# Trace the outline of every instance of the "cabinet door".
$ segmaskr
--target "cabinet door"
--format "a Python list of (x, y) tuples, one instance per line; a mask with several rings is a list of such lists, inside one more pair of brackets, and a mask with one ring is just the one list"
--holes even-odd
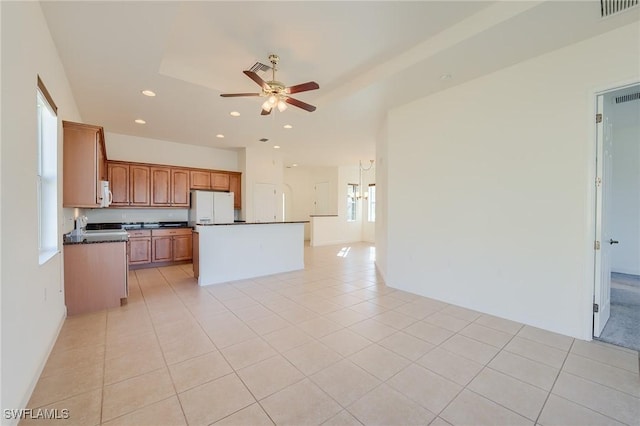
[(151, 237), (142, 237), (138, 238), (129, 238), (129, 264), (142, 264), (151, 262)]
[(108, 179), (110, 183), (110, 189), (112, 192), (113, 197), (111, 206), (129, 206), (129, 165), (121, 163), (115, 163), (109, 162), (107, 167), (108, 171)]
[(99, 205), (99, 184), (97, 142), (99, 127), (63, 121), (63, 207), (81, 207), (94, 208)]
[(135, 206), (150, 206), (150, 168), (147, 166), (130, 165), (130, 205)]
[(229, 191), (234, 193), (234, 209), (241, 209), (241, 174), (229, 174)]
[(115, 243), (85, 244), (64, 245), (64, 272), (65, 302), (68, 315), (87, 313), (120, 306), (121, 299), (127, 297), (127, 277), (126, 246), (124, 242)]
[(211, 174), (211, 185), (213, 190), (229, 191), (229, 174), (225, 173), (213, 172)]
[(95, 135), (96, 151), (96, 173), (97, 177), (96, 188), (96, 203), (100, 204), (103, 197), (101, 183), (101, 181), (108, 180), (108, 176), (107, 163), (105, 143), (103, 137), (103, 132), (97, 131)]
[(192, 247), (193, 245), (192, 254), (192, 260), (194, 276), (197, 280), (199, 276), (199, 233), (195, 232), (192, 235)]
[(152, 167), (150, 168), (151, 178), (151, 206), (170, 206), (171, 202), (171, 168)]
[(210, 172), (206, 171), (192, 170), (190, 172), (190, 184), (191, 189), (211, 189)]
[(171, 173), (172, 193), (172, 206), (181, 207), (189, 207), (189, 171), (185, 169), (172, 169)]
[(192, 235), (179, 235), (173, 237), (173, 261), (192, 260)]
[(173, 260), (172, 247), (172, 237), (169, 236), (165, 237), (152, 237), (152, 251), (152, 262), (164, 262)]

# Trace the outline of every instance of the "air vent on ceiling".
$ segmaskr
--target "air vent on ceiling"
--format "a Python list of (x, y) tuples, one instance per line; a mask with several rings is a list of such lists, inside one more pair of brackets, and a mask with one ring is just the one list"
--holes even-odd
[(626, 94), (628, 95), (619, 96), (615, 98), (615, 103), (617, 104), (631, 101), (636, 100), (640, 100), (640, 92), (635, 92), (637, 93)]
[(248, 70), (254, 72), (263, 71), (267, 71), (271, 69), (271, 67), (262, 63), (258, 62), (257, 62)]
[(601, 16), (606, 17), (622, 12), (630, 8), (638, 6), (640, 0), (601, 0)]

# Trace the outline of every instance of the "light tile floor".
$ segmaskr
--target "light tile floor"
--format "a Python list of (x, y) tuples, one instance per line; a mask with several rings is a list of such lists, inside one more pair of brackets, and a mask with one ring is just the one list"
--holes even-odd
[(640, 385), (638, 352), (594, 342), (585, 342), (386, 287), (374, 270), (375, 248), (363, 243), (340, 247), (305, 248), (305, 270), (202, 288), (192, 278), (191, 265), (131, 271), (129, 304), (117, 309), (67, 318), (30, 401), (30, 408), (67, 408), (71, 419), (54, 423), (69, 425), (230, 425), (311, 424), (344, 425), (372, 424), (393, 425), (429, 424), (436, 425), (640, 425)]

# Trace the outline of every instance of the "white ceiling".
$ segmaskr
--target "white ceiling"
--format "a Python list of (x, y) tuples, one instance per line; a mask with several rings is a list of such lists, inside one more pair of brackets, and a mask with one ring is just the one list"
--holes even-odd
[[(220, 148), (264, 147), (259, 138), (269, 138), (269, 145), (279, 145), (285, 164), (316, 166), (347, 165), (375, 158), (375, 136), (388, 109), (541, 54), (639, 20), (640, 8), (601, 20), (599, 1), (497, 1), (442, 1), (339, 1), (177, 2), (123, 1), (43, 2), (43, 9), (84, 121), (104, 126), (104, 131)], [(319, 108), (311, 113), (291, 107), (282, 113), (275, 111), (269, 116), (260, 116), (261, 98), (221, 98), (219, 93), (258, 92), (258, 86), (241, 72), (257, 62), (267, 63), (270, 52), (281, 56), (277, 79), (289, 85), (315, 80), (321, 89), (297, 94), (293, 96)], [(158, 95), (151, 99), (140, 94), (142, 89), (154, 90)], [(136, 117), (147, 121), (146, 126), (133, 123)], [(242, 116), (235, 118), (228, 113), (236, 109)], [(283, 124), (291, 124), (294, 129), (284, 130)], [(224, 139), (214, 137), (222, 132)]]

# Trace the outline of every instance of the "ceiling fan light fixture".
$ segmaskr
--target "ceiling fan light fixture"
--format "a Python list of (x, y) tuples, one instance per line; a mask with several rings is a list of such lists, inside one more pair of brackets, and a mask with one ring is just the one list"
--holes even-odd
[(267, 112), (270, 112), (273, 106), (269, 101), (270, 100), (266, 100), (262, 105), (262, 109)]
[(280, 100), (279, 100), (277, 104), (277, 107), (280, 112), (284, 112), (287, 108), (287, 104), (284, 101)]

